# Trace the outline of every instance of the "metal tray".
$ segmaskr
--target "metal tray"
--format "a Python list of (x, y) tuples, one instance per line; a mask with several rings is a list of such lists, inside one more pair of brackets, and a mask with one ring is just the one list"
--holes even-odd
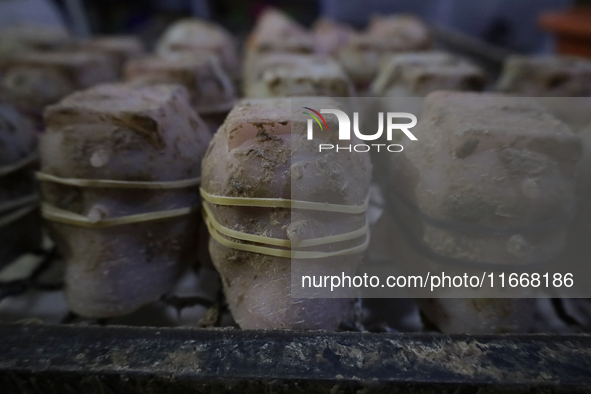
[(3, 394), (14, 393), (246, 393), (558, 393), (591, 392), (591, 335), (492, 335), (476, 336), (460, 335), (347, 333), (268, 331), (245, 331), (234, 329), (145, 328), (85, 326), (58, 326), (38, 324), (0, 324), (0, 390)]

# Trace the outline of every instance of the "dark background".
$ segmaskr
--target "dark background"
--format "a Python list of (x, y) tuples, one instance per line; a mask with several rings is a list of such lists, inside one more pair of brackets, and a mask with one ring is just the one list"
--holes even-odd
[(2, 24), (2, 8), (9, 3), (17, 3), (33, 12), (36, 7), (53, 8), (63, 22), (76, 35), (127, 33), (139, 35), (150, 45), (171, 22), (182, 17), (195, 16), (216, 20), (238, 35), (245, 35), (251, 28), (258, 15), (268, 6), (277, 6), (308, 27), (321, 15), (348, 23), (358, 28), (363, 28), (372, 14), (385, 14), (401, 12), (411, 12), (431, 23), (451, 27), (499, 46), (525, 53), (538, 53), (551, 52), (553, 48), (552, 38), (538, 27), (538, 18), (541, 12), (552, 10), (562, 10), (577, 4), (591, 4), (590, 0), (296, 0), (59, 0), (0, 0), (0, 28)]

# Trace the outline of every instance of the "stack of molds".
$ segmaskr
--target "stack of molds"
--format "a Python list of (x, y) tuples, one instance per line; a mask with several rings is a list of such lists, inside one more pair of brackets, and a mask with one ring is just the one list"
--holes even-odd
[(580, 215), (576, 218), (585, 222), (585, 228), (574, 232), (583, 237), (581, 244), (586, 247), (587, 252), (580, 251), (579, 255), (583, 260), (587, 260), (591, 252), (589, 238), (591, 235), (591, 124), (579, 133), (583, 141), (584, 150), (583, 157), (579, 166), (579, 171), (577, 175), (578, 193), (580, 200)]
[(329, 56), (336, 56), (340, 48), (346, 45), (354, 33), (354, 29), (347, 25), (338, 23), (330, 19), (322, 18), (315, 22), (312, 28), (314, 39), (315, 49), (318, 54)]
[(472, 91), (481, 91), (485, 86), (487, 82), (486, 74), (480, 68), (461, 58), (444, 52), (413, 52), (394, 55), (384, 61), (376, 78), (371, 87), (371, 91), (374, 96), (387, 97), (421, 97), (437, 90)]
[(153, 85), (163, 83), (176, 83), (186, 87), (190, 95), (193, 107), (202, 118), (215, 129), (222, 123), (216, 123), (215, 119), (226, 116), (233, 106), (236, 100), (235, 90), (230, 79), (221, 67), (217, 58), (205, 55), (188, 55), (175, 59), (156, 57), (146, 57), (128, 62), (125, 68), (125, 79), (134, 85)]
[(32, 126), (22, 118), (14, 108), (3, 104), (0, 108), (0, 267), (10, 262), (21, 254), (32, 251), (39, 248), (41, 243), (41, 222), (38, 211), (38, 201), (33, 172), (37, 158), (36, 149), (37, 145), (36, 134)]
[[(570, 228), (569, 234), (568, 253), (569, 264), (579, 267), (585, 267), (589, 265), (589, 257), (591, 254), (591, 243), (589, 242), (591, 235), (591, 125), (579, 132), (579, 134), (583, 142), (583, 157), (578, 167), (577, 180), (578, 208), (578, 213)], [(590, 299), (571, 299), (563, 300), (566, 309), (584, 328), (591, 328), (591, 304)]]
[(251, 76), (251, 80), (245, 81), (245, 96), (249, 98), (261, 98), (307, 96), (345, 97), (351, 96), (352, 88), (348, 78), (338, 63), (330, 58), (318, 55), (309, 55), (277, 53), (262, 56), (257, 63), (256, 70)]
[(584, 99), (580, 97), (591, 97), (591, 60), (569, 56), (513, 56), (506, 60), (503, 71), (497, 85), (497, 91), (528, 97), (544, 97), (539, 101), (550, 110), (555, 116), (564, 121), (576, 132), (591, 123), (591, 115), (589, 109), (591, 105), (591, 99)]
[(254, 51), (258, 53), (280, 52), (297, 53), (310, 53), (314, 51), (313, 36), (302, 26), (277, 9), (269, 8), (262, 14), (248, 40), (247, 47), (247, 51)]
[(48, 51), (62, 49), (71, 44), (72, 40), (65, 29), (59, 28), (52, 26), (26, 24), (21, 25), (8, 26), (0, 31), (0, 58), (7, 55), (31, 51)]
[[(459, 273), (471, 269), (489, 271), (494, 267), (509, 270), (560, 259), (565, 249), (567, 229), (576, 208), (575, 185), (575, 170), (581, 155), (581, 141), (569, 128), (532, 100), (492, 95), (440, 92), (429, 95), (426, 99), (420, 124), (413, 131), (419, 140), (408, 145), (402, 154), (395, 156), (393, 170), (399, 232), (395, 241), (400, 247), (399, 260), (424, 264), (433, 272)], [(420, 299), (420, 307), (427, 319), (445, 333), (480, 333), (527, 332), (531, 325), (535, 299), (451, 299)]]
[[(292, 298), (291, 274), (309, 275), (335, 273), (353, 275), (360, 262), (369, 238), (365, 215), (372, 167), (367, 153), (344, 152), (318, 153), (318, 143), (337, 143), (337, 135), (314, 125), (314, 140), (308, 141), (306, 137), (308, 117), (299, 110), (292, 116), (290, 99), (262, 99), (240, 101), (214, 137), (203, 163), (203, 177), (202, 194), (205, 213), (211, 236), (209, 249), (215, 266), (221, 276), (226, 297), (235, 320), (243, 329), (320, 329), (333, 330), (350, 317), (353, 309), (351, 294), (341, 294), (344, 298)], [(339, 108), (338, 104), (329, 99), (317, 99), (310, 105), (320, 108)], [(325, 116), (330, 130), (338, 129), (336, 117)]]
[(373, 19), (367, 31), (352, 35), (347, 44), (339, 50), (337, 56), (349, 76), (357, 87), (363, 90), (369, 86), (376, 76), (381, 62), (385, 57), (394, 53), (424, 50), (432, 48), (432, 38), (429, 30), (423, 22), (411, 16), (393, 16), (391, 17), (378, 17)]
[(569, 56), (511, 56), (505, 62), (502, 74), (497, 85), (498, 92), (519, 94), (524, 97), (586, 97), (591, 96), (591, 61), (585, 59)]
[(248, 38), (246, 46), (245, 62), (243, 70), (243, 80), (246, 82), (255, 78), (258, 68), (258, 62), (265, 54), (278, 53), (286, 53), (309, 54), (314, 53), (314, 43), (313, 36), (305, 29), (279, 10), (268, 8), (258, 20), (256, 25), (253, 31)]
[(67, 264), (65, 280), (67, 297), (72, 311), (85, 317), (104, 318), (127, 314), (150, 302), (157, 300), (170, 289), (188, 264), (194, 262), (196, 254), (195, 247), (200, 219), (199, 186), (202, 160), (211, 135), (191, 106), (186, 89), (175, 85), (160, 85), (152, 87), (135, 87), (107, 84), (73, 94), (45, 111), (46, 130), (40, 140), (41, 171), (37, 177), (41, 182), (42, 212), (51, 236), (62, 253)]
[(78, 46), (80, 50), (97, 51), (106, 53), (111, 56), (116, 60), (119, 76), (122, 76), (124, 66), (129, 60), (141, 57), (145, 55), (145, 49), (142, 43), (137, 37), (131, 36), (104, 36), (91, 39), (86, 41), (82, 41)]
[(156, 53), (160, 56), (176, 59), (175, 58), (189, 54), (217, 56), (219, 58), (220, 64), (232, 80), (238, 79), (240, 66), (238, 58), (237, 47), (234, 39), (231, 34), (220, 25), (200, 19), (193, 18), (179, 21), (168, 28), (164, 33), (157, 44), (156, 49)]
[(55, 103), (74, 91), (87, 88), (99, 83), (115, 81), (118, 75), (116, 62), (112, 57), (104, 53), (96, 52), (66, 52), (33, 52), (10, 56), (0, 61), (1, 82), (0, 93), (6, 101), (14, 105), (25, 114), (31, 117), (37, 128), (42, 128), (42, 114), (45, 106)]

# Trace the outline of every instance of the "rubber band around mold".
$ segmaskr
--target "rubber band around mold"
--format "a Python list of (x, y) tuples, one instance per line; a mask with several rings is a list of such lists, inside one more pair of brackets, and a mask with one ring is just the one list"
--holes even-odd
[(311, 210), (335, 213), (357, 214), (366, 213), (369, 203), (369, 194), (362, 205), (345, 205), (325, 203), (276, 198), (260, 198), (238, 197), (231, 197), (214, 195), (207, 192), (202, 188), (200, 188), (201, 197), (206, 201), (216, 205), (231, 206), (261, 207), (262, 208), (281, 208), (296, 209)]
[[(195, 206), (168, 210), (157, 211), (111, 218), (101, 219), (94, 221), (85, 216), (56, 207), (46, 202), (41, 202), (41, 209), (42, 216), (45, 220), (78, 227), (97, 229), (124, 225), (158, 221), (181, 217), (196, 212), (200, 208), (200, 204)], [(98, 188), (135, 189), (150, 189), (154, 190), (177, 189), (198, 186), (201, 181), (200, 177), (176, 181), (151, 182), (149, 181), (130, 181), (95, 179), (64, 178), (41, 172), (36, 172), (37, 179), (43, 182), (51, 182), (68, 186)]]
[[(33, 211), (38, 208), (38, 196), (33, 194), (11, 200), (0, 203), (0, 214), (7, 212), (10, 212), (1, 216), (0, 217), (0, 228), (5, 227), (24, 217)], [(24, 168), (38, 159), (37, 153), (35, 152), (12, 164), (0, 167), (0, 177), (7, 176)]]
[(38, 156), (37, 153), (33, 153), (15, 163), (8, 165), (0, 167), (0, 177), (2, 177), (10, 174), (22, 169), (23, 168), (37, 160)]
[(0, 217), (0, 228), (6, 227), (11, 224), (24, 217), (38, 208), (38, 204), (31, 204), (17, 210), (6, 215)]
[(97, 229), (137, 223), (154, 222), (186, 216), (199, 210), (200, 205), (189, 207), (169, 210), (157, 211), (98, 220), (94, 221), (85, 216), (59, 208), (47, 203), (41, 203), (41, 209), (42, 217), (47, 220), (63, 224), (92, 229)]
[(37, 179), (43, 182), (50, 182), (70, 186), (80, 187), (99, 188), (139, 189), (148, 189), (157, 190), (186, 188), (200, 185), (201, 181), (201, 177), (175, 181), (133, 181), (113, 180), (91, 179), (68, 178), (64, 178), (41, 172), (37, 172), (36, 175)]
[[(365, 242), (356, 246), (331, 252), (319, 251), (307, 251), (275, 248), (262, 245), (268, 245), (289, 248), (294, 246), (292, 240), (274, 238), (242, 232), (225, 227), (217, 221), (209, 208), (208, 204), (239, 207), (281, 208), (319, 211), (335, 213), (362, 214), (366, 212), (369, 202), (369, 194), (362, 205), (344, 205), (275, 198), (257, 198), (220, 196), (211, 194), (200, 188), (200, 192), (204, 202), (204, 219), (210, 234), (217, 242), (232, 249), (284, 258), (305, 259), (315, 259), (349, 255), (361, 253), (369, 247), (369, 226), (367, 220), (362, 228), (343, 234), (304, 240), (297, 244), (298, 248), (308, 247), (331, 244), (352, 240), (365, 236)], [(254, 242), (261, 245), (250, 244), (236, 241)]]
[(281, 239), (246, 233), (228, 228), (219, 223), (211, 212), (206, 202), (203, 207), (212, 227), (219, 233), (226, 236), (240, 240), (289, 248), (293, 246), (301, 248), (330, 244), (347, 241), (359, 238), (367, 234), (369, 230), (369, 225), (366, 219), (364, 226), (356, 230), (347, 233), (304, 240), (296, 244), (288, 239)]
[(36, 206), (39, 199), (37, 195), (33, 194), (26, 196), (0, 203), (0, 213), (7, 212), (26, 205)]
[(364, 235), (366, 238), (364, 243), (354, 247), (332, 252), (308, 251), (296, 251), (285, 249), (281, 249), (262, 246), (237, 242), (226, 238), (219, 234), (212, 226), (211, 221), (207, 215), (205, 215), (205, 222), (208, 228), (210, 234), (216, 241), (224, 246), (237, 250), (285, 258), (302, 259), (315, 259), (349, 255), (361, 253), (367, 249), (369, 245), (369, 234)]

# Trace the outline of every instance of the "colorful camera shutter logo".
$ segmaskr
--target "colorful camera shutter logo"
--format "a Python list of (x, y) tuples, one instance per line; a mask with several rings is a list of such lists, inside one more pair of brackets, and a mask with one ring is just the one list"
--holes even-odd
[(325, 130), (320, 122), (320, 120), (321, 118), (323, 123), (326, 128), (327, 132), (328, 131), (328, 127), (326, 122), (323, 116), (318, 112), (311, 108), (307, 107), (303, 107), (301, 108), (306, 109), (313, 112), (315, 114), (312, 114), (308, 112), (302, 112), (312, 117), (318, 124), (320, 126), (321, 130)]

